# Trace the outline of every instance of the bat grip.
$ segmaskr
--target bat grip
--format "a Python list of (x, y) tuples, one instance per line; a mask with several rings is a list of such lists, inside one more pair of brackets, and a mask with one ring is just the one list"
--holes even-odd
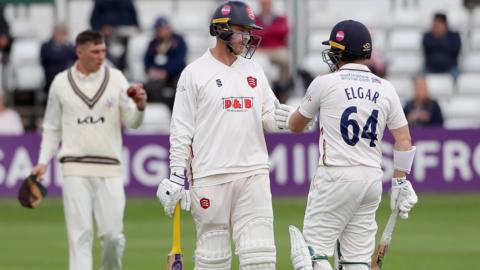
[(181, 253), (181, 248), (180, 231), (181, 233), (180, 226), (180, 219), (181, 215), (180, 210), (180, 205), (178, 202), (177, 204), (174, 211), (173, 218), (173, 228), (172, 232), (173, 236), (173, 241), (172, 245), (171, 254), (177, 254)]

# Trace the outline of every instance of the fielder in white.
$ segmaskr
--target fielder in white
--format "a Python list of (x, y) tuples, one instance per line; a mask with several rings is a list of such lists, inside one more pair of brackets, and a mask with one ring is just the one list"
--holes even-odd
[(93, 219), (95, 220), (102, 247), (102, 269), (108, 270), (122, 269), (122, 258), (125, 245), (125, 238), (123, 234), (123, 218), (125, 202), (121, 160), (122, 147), (121, 126), (136, 128), (143, 122), (143, 111), (146, 105), (146, 94), (141, 86), (135, 86), (136, 94), (130, 99), (127, 95), (128, 82), (120, 71), (104, 65), (105, 52), (106, 46), (102, 35), (98, 32), (88, 30), (79, 34), (76, 39), (76, 52), (78, 60), (73, 66), (57, 75), (51, 85), (43, 125), (43, 134), (38, 164), (31, 171), (40, 179), (46, 171), (51, 158), (55, 155), (60, 142), (62, 143), (58, 156), (62, 168), (63, 178), (62, 184), (64, 209), (69, 243), (69, 270), (92, 270)]
[(381, 144), (384, 131), (387, 126), (395, 139), (394, 152), (394, 175), (392, 180), (391, 209), (399, 207), (400, 217), (406, 219), (410, 210), (417, 201), (417, 197), (406, 176), (410, 171), (416, 149), (411, 144), (411, 139), (407, 121), (398, 96), (393, 86), (387, 81), (371, 73), (364, 62), (371, 57), (372, 44), (369, 32), (363, 24), (352, 20), (339, 22), (333, 29), (327, 42), (323, 43), (331, 47), (323, 52), (324, 60), (334, 72), (328, 75), (317, 77), (311, 84), (297, 111), (285, 105), (277, 105), (275, 117), (280, 128), (288, 128), (294, 132), (301, 132), (310, 120), (319, 112), (320, 122), (320, 137), (319, 141), (320, 157), (318, 169), (310, 187), (304, 222), (303, 235), (296, 227), (290, 226), (293, 269), (332, 270), (327, 258), (336, 254), (336, 269), (351, 270), (369, 270), (374, 249), (377, 226), (375, 219), (375, 214), (380, 202), (382, 190)]
[(194, 260), (196, 270), (227, 270), (231, 268), (231, 238), (235, 244), (235, 252), (239, 257), (240, 264), (239, 270), (260, 269), (264, 270), (275, 269), (276, 255), (273, 228), (273, 214), (270, 188), (268, 155), (263, 130), (273, 131), (277, 130), (273, 116), (275, 97), (260, 65), (248, 59), (254, 54), (259, 38), (251, 34), (252, 28), (261, 29), (256, 24), (253, 10), (241, 1), (230, 1), (220, 5), (214, 13), (210, 26), (210, 34), (216, 37), (216, 46), (206, 51), (204, 55), (185, 68), (179, 80), (174, 106), (170, 134), (170, 164), (171, 174), (169, 179), (163, 179), (159, 185), (157, 195), (164, 207), (167, 215), (172, 215), (175, 204), (181, 199), (183, 209), (188, 209), (190, 195), (184, 189), (185, 170), (190, 170), (191, 211), (196, 225), (197, 237)]

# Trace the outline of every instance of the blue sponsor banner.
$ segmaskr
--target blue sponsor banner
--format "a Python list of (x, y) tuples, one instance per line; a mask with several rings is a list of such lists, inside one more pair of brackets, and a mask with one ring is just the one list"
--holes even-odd
[[(417, 192), (480, 192), (480, 130), (471, 130), (418, 129), (411, 131), (417, 150), (412, 172), (410, 177)], [(291, 134), (268, 134), (266, 138), (270, 155), (271, 171), (271, 185), (273, 194), (277, 196), (288, 195), (303, 195), (307, 194), (310, 182), (314, 175), (318, 162), (318, 132), (299, 135)], [(168, 176), (168, 164), (169, 146), (168, 135), (125, 135), (123, 155), (126, 193), (130, 196), (155, 196), (156, 187), (161, 179)], [(0, 136), (0, 197), (14, 197), (21, 182), (27, 176), (37, 160), (40, 141), (40, 136), (35, 133), (21, 136)], [(61, 172), (59, 164), (55, 160), (51, 164), (43, 182), (48, 188), (51, 196), (57, 196), (61, 194)], [(391, 136), (386, 135), (382, 147), (383, 152), (384, 186), (385, 190), (389, 189), (389, 180), (393, 171), (393, 163), (392, 159), (393, 147)]]

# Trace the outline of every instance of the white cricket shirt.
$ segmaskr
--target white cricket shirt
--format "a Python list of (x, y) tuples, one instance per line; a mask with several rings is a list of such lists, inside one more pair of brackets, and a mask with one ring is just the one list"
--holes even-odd
[(238, 57), (232, 65), (228, 66), (215, 59), (209, 49), (205, 54), (185, 68), (179, 80), (172, 116), (170, 135), (170, 168), (181, 167), (186, 168), (191, 155), (191, 171), (194, 180), (211, 176), (229, 174), (222, 179), (231, 178), (231, 174), (243, 174), (260, 170), (264, 173), (268, 173), (269, 166), (267, 149), (263, 129), (274, 130), (273, 114), (275, 97), (261, 67), (253, 61)]
[(337, 72), (318, 77), (311, 83), (298, 111), (307, 118), (313, 118), (319, 111), (320, 125), (320, 137), (319, 141), (320, 155), (319, 166), (353, 166), (360, 165), (381, 168), (381, 143), (386, 125), (390, 129), (396, 129), (408, 125), (398, 96), (391, 83), (371, 73), (366, 65), (354, 64), (346, 64)]

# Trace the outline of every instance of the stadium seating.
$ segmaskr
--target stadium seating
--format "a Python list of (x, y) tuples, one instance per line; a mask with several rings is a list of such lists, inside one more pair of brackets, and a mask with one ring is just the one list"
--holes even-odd
[(148, 46), (149, 42), (152, 37), (151, 33), (146, 32), (140, 35), (137, 35), (129, 39), (129, 41), (126, 54), (128, 75), (129, 75), (130, 79), (136, 82), (144, 82), (146, 79), (146, 75), (144, 65), (144, 56)]
[[(275, 0), (274, 9), (282, 13), (294, 14), (290, 6), (299, 3), (303, 10), (294, 11), (301, 16), (295, 21), (293, 17), (288, 19), (293, 30), (298, 25), (307, 27), (304, 34), (296, 36), (292, 49), (299, 67), (308, 71), (314, 76), (330, 72), (327, 65), (323, 62), (321, 53), (326, 47), (320, 43), (328, 38), (332, 26), (340, 20), (355, 19), (364, 22), (371, 30), (373, 41), (373, 47), (386, 61), (388, 79), (392, 81), (402, 101), (409, 99), (413, 93), (412, 77), (422, 71), (423, 61), (421, 42), (423, 32), (430, 28), (432, 15), (437, 12), (446, 12), (451, 29), (460, 31), (462, 39), (462, 53), (459, 60), (461, 73), (456, 82), (447, 75), (432, 75), (427, 77), (433, 97), (438, 98), (443, 107), (449, 107), (455, 98), (471, 97), (475, 98), (480, 97), (480, 63), (480, 6), (470, 10), (465, 9), (463, 0), (308, 0), (299, 1)], [(47, 4), (19, 5), (7, 5), (6, 16), (10, 23), (12, 32), (16, 40), (12, 49), (12, 62), (11, 69), (5, 69), (8, 78), (3, 79), (8, 90), (28, 90), (41, 88), (43, 77), (38, 60), (39, 44), (49, 38), (56, 18), (65, 18), (72, 38), (89, 26), (90, 15), (94, 1), (72, 0), (65, 3), (64, 14), (56, 14), (59, 10), (55, 6)], [(136, 0), (135, 4), (141, 29), (129, 42), (127, 53), (127, 66), (126, 75), (130, 81), (139, 82), (145, 81), (146, 77), (143, 66), (143, 58), (148, 42), (151, 37), (152, 25), (158, 16), (168, 16), (175, 31), (184, 34), (188, 47), (188, 62), (193, 61), (213, 45), (214, 39), (209, 36), (208, 31), (209, 18), (219, 1), (215, 0)], [(271, 81), (278, 77), (278, 70), (259, 53), (255, 59), (264, 67), (266, 75)], [(245, 0), (258, 12), (259, 5), (258, 0)], [(452, 128), (451, 122), (459, 119), (450, 117), (446, 120)], [(471, 121), (467, 119), (465, 125), (471, 125)], [(455, 108), (446, 110), (455, 112)], [(453, 102), (458, 104), (461, 100)]]
[(449, 74), (428, 74), (426, 77), (427, 83), (429, 90), (430, 96), (433, 98), (437, 99), (450, 98), (454, 93), (454, 82), (453, 77)]
[(33, 90), (35, 91), (41, 89), (43, 85), (44, 77), (43, 70), (40, 64), (40, 52), (41, 42), (38, 40), (29, 38), (31, 39), (16, 39), (12, 46), (10, 59), (11, 67), (13, 74), (13, 85), (11, 85), (11, 89), (17, 90)]
[(394, 87), (402, 102), (402, 104), (405, 104), (405, 102), (412, 98), (414, 91), (414, 87), (413, 78), (408, 76), (390, 76), (386, 78), (386, 79), (390, 81)]
[(423, 59), (422, 55), (419, 53), (405, 52), (395, 53), (391, 52), (391, 53), (386, 54), (388, 58), (387, 57), (388, 65), (388, 73), (392, 75), (413, 76), (418, 73), (422, 69)]
[(448, 105), (443, 108), (445, 120), (445, 127), (450, 129), (463, 128), (480, 128), (480, 118), (478, 117), (480, 114), (480, 97), (471, 97), (457, 96), (452, 98)]
[(167, 133), (169, 132), (170, 126), (171, 113), (169, 107), (162, 103), (150, 103), (145, 110), (144, 120), (141, 126), (137, 129), (128, 129), (126, 133), (133, 134), (146, 134)]
[(458, 93), (458, 94), (463, 95), (469, 95), (476, 96), (480, 97), (480, 75), (477, 73), (464, 73), (459, 75), (457, 83)]

